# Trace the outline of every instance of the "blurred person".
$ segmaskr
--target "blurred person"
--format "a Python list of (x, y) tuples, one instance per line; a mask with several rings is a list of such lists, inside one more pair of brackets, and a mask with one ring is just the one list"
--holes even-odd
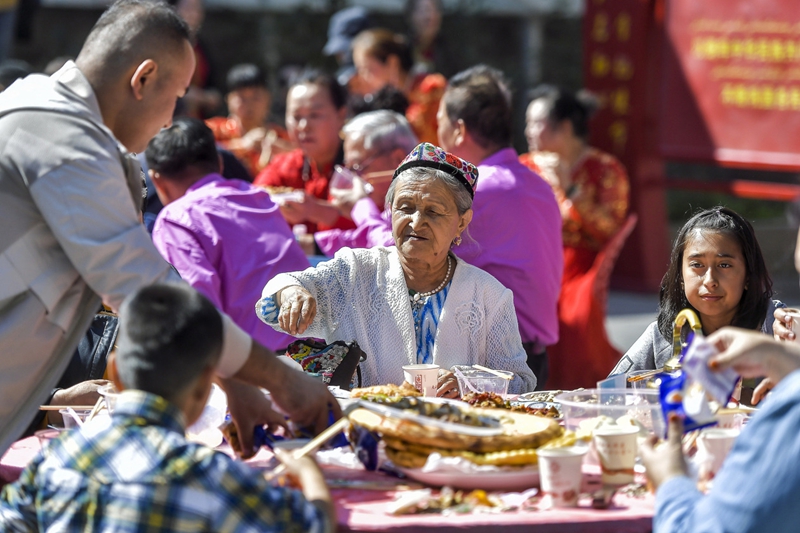
[(339, 209), (330, 203), (329, 182), (334, 170), (334, 166), (343, 162), (343, 150), (340, 132), (346, 118), (347, 92), (332, 76), (310, 69), (302, 72), (293, 82), (287, 97), (286, 123), (290, 138), (299, 148), (287, 153), (274, 157), (255, 179), (254, 184), (259, 186), (288, 188), (305, 191), (304, 200), (300, 202), (288, 201), (281, 206), (281, 211), (291, 226), (303, 224), (310, 233), (326, 229), (350, 229), (355, 227), (352, 221), (340, 213)]
[(21, 60), (7, 60), (0, 63), (0, 92), (2, 92), (18, 79), (22, 79), (34, 72), (32, 66), (26, 62)]
[(502, 73), (483, 64), (464, 71), (451, 78), (439, 107), (438, 132), (442, 147), (460, 157), (477, 162), (481, 178), (476, 191), (473, 221), (461, 244), (453, 248), (457, 256), (492, 275), (513, 292), (517, 319), (528, 363), (541, 387), (546, 382), (549, 368), (547, 348), (558, 340), (557, 303), (563, 265), (558, 206), (551, 189), (541, 178), (520, 163), (511, 145), (513, 123), (510, 91)]
[(212, 74), (212, 68), (207, 48), (199, 36), (205, 17), (205, 9), (203, 0), (166, 0), (186, 22), (190, 29), (196, 65), (189, 89), (180, 100), (176, 115), (183, 115), (195, 118), (208, 118), (218, 111), (222, 103), (222, 98), (218, 91), (211, 86)]
[(215, 147), (213, 133), (201, 122), (194, 119), (176, 119), (172, 126), (163, 130), (151, 140), (145, 153), (152, 181), (164, 206), (157, 218), (152, 235), (154, 244), (163, 257), (176, 269), (184, 280), (198, 290), (229, 316), (254, 339), (273, 351), (284, 350), (294, 339), (264, 326), (253, 311), (253, 287), (262, 287), (276, 274), (307, 268), (309, 263), (287, 224), (266, 191), (239, 180), (227, 180), (220, 175), (220, 159)]
[(800, 441), (796, 438), (800, 423), (800, 345), (793, 343), (779, 343), (767, 336), (747, 330), (725, 327), (706, 338), (720, 353), (712, 358), (709, 366), (716, 371), (731, 368), (744, 379), (764, 376), (777, 385), (770, 397), (742, 429), (706, 495), (701, 493), (690, 475), (682, 449), (683, 423), (676, 415), (670, 419), (666, 442), (659, 444), (654, 436), (639, 449), (650, 483), (656, 491), (655, 512), (653, 519), (653, 532), (689, 533), (723, 532), (734, 531), (744, 533), (777, 532), (794, 532), (800, 519), (797, 495), (800, 490), (800, 472), (795, 466), (800, 460)]
[(598, 272), (593, 267), (598, 254), (623, 226), (628, 210), (629, 183), (625, 169), (615, 156), (588, 146), (588, 122), (596, 103), (587, 95), (576, 95), (568, 91), (550, 86), (540, 86), (534, 92), (534, 98), (528, 107), (526, 132), (530, 152), (520, 157), (521, 161), (542, 176), (552, 187), (561, 210), (564, 265), (561, 293), (559, 299), (559, 343), (550, 349), (554, 364), (550, 388), (570, 389), (593, 385), (605, 376), (608, 365), (619, 359), (622, 354), (609, 342), (605, 327), (605, 302), (596, 296), (593, 285)]
[(413, 71), (418, 72), (438, 72), (442, 62), (441, 57), (441, 38), (440, 34), (443, 12), (442, 0), (407, 0), (405, 9), (410, 31), (410, 38), (413, 49), (414, 64)]
[(288, 134), (281, 126), (268, 122), (271, 105), (271, 95), (269, 91), (266, 76), (260, 68), (252, 64), (241, 64), (235, 66), (228, 72), (226, 101), (229, 112), (229, 117), (217, 117), (206, 120), (206, 124), (213, 131), (216, 141), (224, 148), (230, 151), (245, 165), (250, 175), (255, 176), (268, 164), (272, 156), (289, 151), (293, 148), (288, 139)]
[(350, 95), (365, 95), (368, 90), (362, 78), (358, 73), (353, 61), (351, 45), (353, 39), (361, 32), (373, 26), (367, 10), (360, 6), (353, 6), (338, 11), (333, 14), (329, 22), (328, 33), (328, 39), (323, 50), (324, 55), (335, 57), (339, 67), (336, 73), (336, 78), (340, 85), (347, 88)]
[(361, 364), (363, 384), (367, 386), (403, 382), (403, 365), (419, 363), (441, 365), (437, 396), (458, 397), (458, 384), (451, 370), (453, 365), (478, 364), (514, 373), (508, 389), (513, 393), (523, 393), (535, 389), (537, 379), (526, 364), (516, 319), (512, 292), (486, 272), (455, 257), (450, 250), (470, 224), (478, 171), (474, 165), (425, 142), (415, 147), (395, 170), (386, 200), (390, 206), (394, 246), (365, 249), (342, 248), (334, 258), (304, 271), (278, 275), (265, 286), (256, 310), (262, 320), (276, 329), (296, 336), (305, 335), (331, 342), (342, 339), (356, 340), (368, 357)]
[[(686, 222), (677, 235), (671, 253), (669, 267), (661, 282), (658, 316), (618, 362), (611, 374), (662, 368), (673, 353), (673, 324), (680, 310), (687, 308), (696, 311), (706, 337), (726, 325), (750, 329), (772, 336), (772, 317), (777, 308), (785, 306), (779, 300), (772, 300), (772, 282), (754, 230), (748, 221), (733, 210), (723, 207), (716, 207), (698, 212)], [(688, 325), (682, 335), (688, 335)]]
[(370, 29), (359, 34), (353, 42), (353, 58), (359, 73), (367, 84), (371, 94), (389, 84), (400, 90), (408, 99), (410, 104), (406, 112), (406, 117), (420, 140), (424, 142), (437, 143), (437, 111), (446, 83), (445, 78), (440, 74), (420, 74), (416, 75), (412, 73), (413, 57), (411, 46), (405, 37), (385, 29)]
[(395, 169), (419, 142), (404, 117), (394, 112), (384, 110), (361, 114), (349, 121), (343, 128), (345, 171), (352, 173), (355, 181), (353, 195), (344, 201), (335, 203), (352, 218), (356, 225), (355, 229), (345, 230), (335, 229), (323, 231), (297, 238), (307, 254), (333, 256), (340, 248), (370, 248), (376, 246), (390, 246), (394, 244), (391, 226), (391, 211), (386, 202), (386, 196)]
[[(223, 324), (213, 303), (186, 285), (157, 284), (136, 290), (122, 305), (119, 349), (109, 362), (109, 374), (120, 394), (109, 422), (96, 420), (49, 443), (23, 472), (18, 481), (5, 487), (0, 495), (0, 530), (9, 531), (97, 530), (102, 531), (146, 530), (153, 532), (195, 531), (332, 531), (335, 525), (331, 499), (320, 470), (311, 458), (297, 459), (277, 454), (301, 480), (302, 491), (270, 485), (261, 472), (209, 448), (186, 440), (185, 429), (200, 418), (211, 390), (223, 343)], [(282, 415), (272, 412), (272, 426), (279, 427), (283, 422)]]
[[(0, 234), (0, 315), (0, 443), (0, 452), (21, 434), (58, 380), (103, 301), (115, 311), (127, 295), (152, 282), (178, 280), (178, 276), (160, 256), (139, 219), (142, 196), (141, 170), (128, 152), (142, 152), (159, 129), (170, 124), (176, 100), (185, 92), (195, 67), (187, 25), (165, 4), (146, 1), (120, 0), (105, 11), (91, 31), (75, 62), (69, 62), (52, 77), (31, 75), (0, 94), (0, 211), (5, 229)], [(266, 411), (262, 391), (230, 377), (236, 377), (272, 391), (273, 399), (300, 425), (313, 425), (318, 432), (328, 424), (328, 404), (338, 414), (338, 407), (324, 386), (281, 363), (273, 353), (251, 339), (223, 313), (226, 337), (218, 371), (243, 443), (245, 455), (252, 453), (252, 427), (264, 419)]]

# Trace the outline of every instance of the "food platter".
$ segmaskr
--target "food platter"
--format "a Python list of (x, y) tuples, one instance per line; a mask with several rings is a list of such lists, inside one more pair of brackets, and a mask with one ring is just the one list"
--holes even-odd
[(401, 473), (414, 480), (431, 486), (447, 486), (457, 489), (474, 489), (519, 491), (538, 486), (539, 482), (539, 466), (533, 465), (519, 469), (508, 469), (487, 471), (475, 473), (466, 473), (451, 471), (443, 471), (427, 472), (422, 469), (396, 467)]

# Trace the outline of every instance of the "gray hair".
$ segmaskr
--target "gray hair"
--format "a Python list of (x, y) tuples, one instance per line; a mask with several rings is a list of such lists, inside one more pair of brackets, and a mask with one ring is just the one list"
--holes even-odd
[(419, 141), (413, 132), (407, 120), (400, 114), (387, 110), (378, 110), (360, 114), (349, 121), (342, 129), (344, 135), (363, 139), (364, 149), (381, 153), (388, 153), (399, 148), (405, 153), (410, 153), (417, 145)]
[(420, 182), (440, 179), (448, 188), (452, 195), (456, 205), (458, 214), (462, 215), (472, 207), (473, 199), (463, 183), (453, 176), (443, 171), (437, 169), (422, 167), (413, 167), (404, 171), (393, 180), (387, 192), (386, 201), (387, 205), (392, 205), (395, 193), (396, 185), (401, 178), (412, 182)]

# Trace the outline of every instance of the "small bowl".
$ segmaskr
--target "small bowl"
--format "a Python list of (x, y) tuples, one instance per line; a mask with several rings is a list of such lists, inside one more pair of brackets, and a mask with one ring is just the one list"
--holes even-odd
[[(64, 428), (68, 430), (80, 427), (80, 426), (73, 416), (71, 415), (67, 409), (62, 409), (58, 411), (62, 417)], [(81, 422), (85, 422), (92, 410), (84, 409), (77, 409), (72, 411), (79, 417)]]
[(115, 407), (117, 399), (120, 393), (116, 391), (116, 390), (112, 382), (108, 384), (103, 386), (98, 389), (98, 394), (104, 398), (105, 405), (107, 410), (109, 414), (113, 414)]
[[(473, 392), (472, 388), (480, 392), (492, 392), (504, 397), (507, 393), (510, 379), (505, 379), (501, 377), (485, 371), (476, 369), (470, 366), (462, 365), (455, 365), (452, 369), (458, 369), (464, 377), (462, 378), (457, 372), (455, 375), (458, 381), (460, 395), (463, 396)], [(514, 373), (504, 371), (497, 371), (512, 378)], [(465, 378), (472, 387), (471, 389), (465, 382)]]

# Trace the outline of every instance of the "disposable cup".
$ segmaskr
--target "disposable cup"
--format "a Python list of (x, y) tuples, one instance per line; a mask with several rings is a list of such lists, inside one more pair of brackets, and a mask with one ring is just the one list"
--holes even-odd
[(593, 440), (598, 457), (600, 461), (602, 483), (610, 485), (625, 485), (633, 482), (634, 476), (634, 469), (638, 446), (637, 441), (639, 430), (637, 426), (605, 426), (594, 431)]
[(420, 392), (425, 396), (430, 397), (435, 397), (437, 392), (438, 374), (440, 367), (436, 364), (415, 364), (402, 366), (405, 380), (410, 383)]
[(713, 478), (722, 466), (736, 439), (740, 433), (740, 429), (728, 428), (711, 428), (702, 430), (697, 440), (698, 454), (700, 460), (705, 474)]
[(584, 456), (587, 452), (588, 448), (569, 447), (565, 448), (542, 449), (537, 452), (539, 465), (541, 490), (544, 497), (544, 505), (551, 508), (576, 507), (578, 502), (582, 479), (582, 464)]

